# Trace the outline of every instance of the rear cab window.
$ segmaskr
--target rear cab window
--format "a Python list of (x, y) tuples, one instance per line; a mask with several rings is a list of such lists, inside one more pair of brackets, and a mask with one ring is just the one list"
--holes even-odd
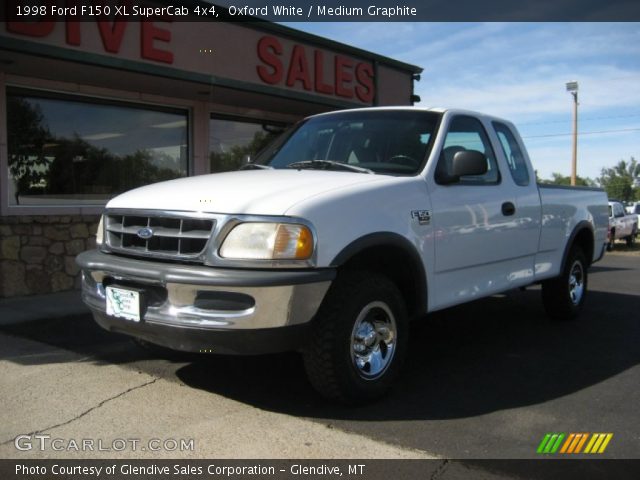
[(526, 186), (530, 184), (530, 179), (526, 161), (522, 151), (517, 141), (516, 137), (508, 126), (500, 122), (493, 122), (494, 129), (497, 136), (510, 171), (513, 181), (519, 186)]

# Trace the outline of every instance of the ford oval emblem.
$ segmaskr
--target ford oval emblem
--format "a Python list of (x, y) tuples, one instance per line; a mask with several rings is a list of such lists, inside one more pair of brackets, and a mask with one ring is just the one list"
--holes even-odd
[(142, 239), (147, 240), (153, 237), (153, 231), (151, 228), (145, 227), (140, 229), (139, 229), (137, 233), (137, 236)]

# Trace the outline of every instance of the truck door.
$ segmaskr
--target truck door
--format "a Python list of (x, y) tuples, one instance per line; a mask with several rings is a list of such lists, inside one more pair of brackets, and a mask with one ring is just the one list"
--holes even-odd
[[(435, 239), (434, 281), (430, 281), (430, 309), (442, 308), (528, 283), (533, 276), (533, 258), (538, 239), (538, 231), (530, 232), (533, 237), (531, 244), (525, 241), (524, 248), (521, 228), (522, 216), (518, 208), (518, 194), (516, 186), (510, 178), (505, 182), (507, 173), (502, 171), (485, 126), (478, 118), (465, 115), (457, 115), (450, 118), (445, 137), (435, 168), (430, 168), (434, 175), (427, 179), (432, 203), (432, 222)], [(482, 175), (462, 177), (455, 183), (444, 182), (456, 153), (464, 150), (478, 150), (487, 157), (487, 172)]]
[(493, 133), (498, 152), (498, 163), (504, 171), (509, 173), (505, 175), (504, 182), (511, 184), (508, 188), (512, 189), (516, 197), (516, 211), (513, 217), (518, 222), (517, 237), (516, 241), (520, 255), (525, 256), (531, 261), (532, 269), (535, 264), (535, 257), (539, 249), (542, 210), (540, 196), (536, 180), (536, 174), (531, 167), (531, 163), (526, 154), (526, 150), (513, 126), (503, 122), (493, 121), (491, 134)]

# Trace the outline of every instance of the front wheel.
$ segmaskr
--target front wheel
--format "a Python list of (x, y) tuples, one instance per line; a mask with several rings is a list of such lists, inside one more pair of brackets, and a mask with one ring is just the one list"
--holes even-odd
[(633, 247), (635, 243), (636, 235), (637, 233), (635, 229), (634, 229), (631, 234), (626, 239), (626, 245), (629, 247)]
[(396, 285), (382, 274), (346, 271), (340, 273), (328, 292), (316, 317), (313, 335), (308, 346), (303, 353), (305, 366), (309, 378), (315, 389), (327, 398), (349, 404), (356, 404), (371, 401), (383, 395), (388, 391), (399, 372), (406, 352), (408, 323), (404, 301)]
[(564, 321), (576, 318), (580, 312), (584, 303), (587, 291), (588, 278), (587, 269), (587, 263), (584, 254), (580, 248), (574, 247), (570, 253), (563, 271), (560, 276), (542, 283), (542, 298), (545, 309), (550, 318), (557, 321)]

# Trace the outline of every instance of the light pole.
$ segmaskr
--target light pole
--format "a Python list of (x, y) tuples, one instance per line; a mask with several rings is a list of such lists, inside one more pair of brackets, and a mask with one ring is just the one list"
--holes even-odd
[(577, 168), (577, 138), (578, 134), (577, 130), (578, 122), (578, 82), (576, 81), (566, 82), (566, 90), (572, 94), (574, 100), (573, 117), (573, 140), (572, 155), (571, 178), (571, 185), (576, 186)]

